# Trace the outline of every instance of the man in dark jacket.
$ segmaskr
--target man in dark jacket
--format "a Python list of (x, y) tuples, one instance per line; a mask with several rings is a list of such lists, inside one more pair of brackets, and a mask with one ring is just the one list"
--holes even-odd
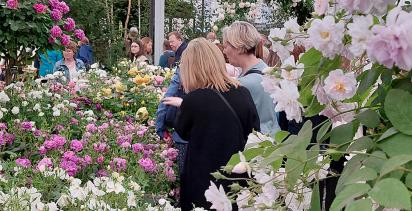
[(84, 37), (80, 42), (80, 47), (78, 52), (76, 58), (82, 60), (85, 65), (88, 70), (93, 63), (93, 51), (90, 45), (89, 46), (89, 42), (88, 38)]
[(170, 45), (172, 49), (175, 53), (175, 64), (178, 64), (180, 61), (181, 56), (183, 52), (186, 48), (187, 47), (187, 43), (184, 41), (183, 37), (179, 32), (175, 31), (168, 33), (168, 38)]

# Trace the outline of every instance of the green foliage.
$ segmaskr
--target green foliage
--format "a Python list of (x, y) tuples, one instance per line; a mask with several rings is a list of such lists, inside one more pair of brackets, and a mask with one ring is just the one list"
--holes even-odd
[[(408, 135), (412, 135), (412, 94), (402, 90), (398, 89), (391, 89), (388, 94), (385, 101), (385, 111), (387, 116), (395, 128), (401, 132)], [(409, 86), (411, 86), (410, 84), (409, 82)]]
[(411, 210), (411, 203), (410, 199), (411, 195), (405, 186), (401, 181), (391, 178), (387, 178), (378, 182), (369, 193), (372, 198), (381, 205), (388, 208), (397, 208), (407, 210)]

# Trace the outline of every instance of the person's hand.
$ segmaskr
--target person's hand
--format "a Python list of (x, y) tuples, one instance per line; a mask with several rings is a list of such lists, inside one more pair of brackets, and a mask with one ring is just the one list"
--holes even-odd
[(162, 102), (167, 105), (171, 105), (173, 106), (180, 107), (181, 103), (182, 103), (183, 99), (179, 97), (167, 97), (163, 99)]

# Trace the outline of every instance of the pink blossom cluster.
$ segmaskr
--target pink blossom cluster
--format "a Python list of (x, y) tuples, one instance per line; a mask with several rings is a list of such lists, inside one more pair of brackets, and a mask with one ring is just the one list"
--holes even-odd
[(168, 180), (172, 182), (176, 180), (176, 176), (174, 171), (172, 167), (166, 167), (165, 170), (165, 174), (168, 179)]
[(78, 140), (72, 140), (70, 147), (73, 151), (78, 152), (82, 150), (83, 148), (83, 142), (82, 142)]
[(91, 133), (95, 133), (99, 130), (98, 129), (94, 123), (88, 123), (90, 124), (86, 125), (86, 131)]
[(46, 12), (48, 7), (46, 5), (38, 3), (37, 3), (33, 5), (33, 9), (37, 12), (35, 13), (44, 13)]
[(54, 10), (54, 9), (58, 10), (63, 14), (67, 14), (70, 10), (70, 9), (67, 4), (63, 1), (60, 2), (59, 0), (49, 0), (49, 4), (52, 9)]
[(57, 9), (53, 9), (50, 14), (50, 15), (52, 19), (52, 20), (56, 21), (60, 21), (62, 19), (63, 15), (61, 11)]
[(74, 32), (75, 37), (80, 40), (82, 40), (85, 36), (85, 35), (84, 31), (80, 29), (76, 29)]
[(104, 143), (98, 142), (100, 143), (95, 143), (93, 144), (93, 148), (96, 152), (100, 153), (104, 153), (108, 151), (108, 147), (106, 143)]
[(71, 41), (71, 37), (68, 35), (64, 34), (62, 35), (60, 40), (62, 45), (64, 46), (68, 46), (69, 45)]
[(31, 165), (31, 161), (26, 158), (19, 158), (15, 160), (15, 163), (20, 166), (25, 168), (29, 168)]
[(157, 168), (156, 164), (152, 159), (148, 158), (143, 158), (138, 161), (138, 162), (140, 166), (144, 171), (149, 172), (155, 172)]
[(386, 26), (376, 25), (372, 27), (373, 36), (369, 40), (367, 46), (367, 53), (371, 60), (379, 63), (391, 69), (395, 65), (400, 68), (408, 71), (412, 69), (412, 40), (410, 37), (412, 33), (412, 22), (410, 21), (412, 18), (412, 12), (405, 12), (399, 6), (389, 12), (386, 21)]
[(121, 135), (117, 137), (117, 139), (116, 143), (120, 146), (125, 145), (123, 144), (128, 143), (130, 145), (132, 141), (133, 136), (131, 135), (133, 134), (130, 134), (126, 135)]
[(176, 159), (178, 155), (178, 150), (173, 148), (168, 148), (170, 149), (164, 150), (161, 154), (161, 156), (166, 159), (168, 159), (172, 161), (176, 160)]
[(8, 144), (12, 144), (15, 138), (15, 135), (4, 131), (0, 131), (0, 146)]
[(34, 126), (34, 122), (27, 121), (23, 121), (21, 124), (21, 127), (23, 131), (31, 131)]
[(17, 9), (19, 7), (19, 3), (18, 0), (7, 0), (6, 6), (8, 7), (6, 8), (13, 9)]
[(47, 168), (51, 169), (53, 167), (53, 163), (51, 159), (52, 158), (44, 157), (43, 159), (38, 162), (36, 169), (39, 170)]
[(144, 150), (144, 146), (140, 143), (136, 143), (132, 145), (132, 148), (133, 152), (137, 154), (137, 153), (145, 151)]
[(71, 31), (75, 29), (75, 22), (73, 18), (67, 18), (63, 27), (66, 31)]
[(62, 31), (60, 27), (56, 25), (55, 25), (51, 28), (50, 33), (51, 37), (53, 38), (57, 38), (61, 36), (63, 32)]
[(82, 159), (76, 156), (76, 154), (72, 151), (66, 151), (63, 155), (62, 159), (60, 163), (60, 167), (66, 171), (69, 176), (75, 176), (81, 169)]
[(127, 163), (125, 159), (121, 158), (115, 158), (111, 161), (110, 162), (110, 167), (114, 170), (118, 172), (123, 171), (125, 171), (127, 167), (126, 164)]
[(62, 136), (58, 135), (52, 135), (52, 137), (46, 140), (43, 144), (43, 146), (46, 151), (49, 150), (62, 149), (64, 146), (66, 142), (66, 138)]

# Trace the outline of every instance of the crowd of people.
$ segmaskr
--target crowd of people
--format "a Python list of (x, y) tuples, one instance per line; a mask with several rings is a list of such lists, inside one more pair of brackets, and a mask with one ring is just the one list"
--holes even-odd
[[(265, 92), (261, 83), (263, 75), (262, 70), (269, 66), (267, 62), (271, 61), (270, 65), (279, 65), (279, 59), (274, 52), (265, 47), (265, 40), (251, 23), (237, 21), (222, 30), (222, 44), (213, 32), (207, 34), (206, 38), (197, 38), (187, 43), (177, 31), (169, 34), (168, 41), (175, 54), (175, 74), (157, 110), (156, 131), (161, 138), (171, 138), (179, 152), (178, 160), (181, 186), (180, 207), (184, 210), (190, 210), (194, 207), (210, 208), (211, 204), (206, 200), (205, 193), (211, 181), (218, 185), (222, 185), (228, 192), (229, 181), (215, 180), (211, 174), (217, 171), (228, 162), (232, 155), (243, 150), (246, 144), (248, 135), (253, 131), (259, 131), (263, 133), (273, 135), (280, 130), (279, 121), (287, 121), (280, 119), (280, 115), (275, 112), (275, 104), (269, 95)], [(241, 177), (248, 175), (233, 175)]]

